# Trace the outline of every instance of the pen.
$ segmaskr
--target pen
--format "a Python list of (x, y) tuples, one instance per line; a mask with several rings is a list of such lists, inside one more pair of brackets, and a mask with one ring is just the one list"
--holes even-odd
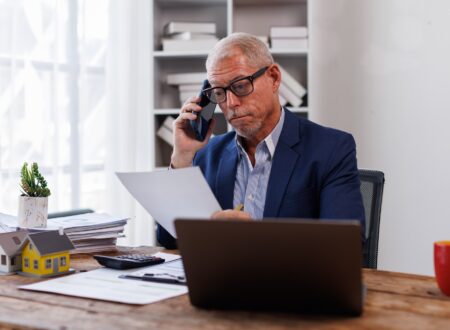
[(239, 203), (235, 208), (234, 210), (238, 211), (242, 211), (244, 209), (244, 205), (241, 203)]
[(119, 278), (132, 279), (140, 280), (145, 281), (170, 284), (186, 285), (186, 280), (184, 277), (174, 276), (170, 277), (166, 276), (163, 275), (165, 274), (145, 274), (141, 276), (129, 275), (120, 275)]
[(175, 276), (171, 277), (166, 277), (163, 275), (153, 274), (149, 274), (147, 273), (143, 275), (142, 280), (145, 281), (157, 282), (161, 283), (176, 284), (186, 285), (186, 281), (184, 277)]

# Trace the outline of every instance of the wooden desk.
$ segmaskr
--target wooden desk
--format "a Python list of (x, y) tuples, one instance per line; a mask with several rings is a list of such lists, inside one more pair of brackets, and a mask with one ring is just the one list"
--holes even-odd
[[(40, 328), (69, 329), (73, 328), (94, 329), (244, 329), (345, 329), (349, 328), (380, 329), (442, 329), (450, 327), (450, 299), (442, 295), (436, 285), (434, 278), (430, 277), (364, 269), (364, 282), (368, 287), (363, 316), (358, 318), (309, 316), (279, 313), (274, 313), (211, 311), (197, 309), (191, 306), (187, 295), (178, 297), (153, 304), (138, 306), (115, 303), (58, 295), (18, 290), (16, 286), (35, 282), (36, 279), (14, 275), (0, 277), (0, 328)], [(81, 255), (74, 258), (71, 265), (78, 270), (90, 270), (99, 267), (89, 255)], [(156, 251), (156, 248), (141, 248), (137, 251), (149, 253)], [(122, 248), (122, 252), (129, 252), (129, 249)]]

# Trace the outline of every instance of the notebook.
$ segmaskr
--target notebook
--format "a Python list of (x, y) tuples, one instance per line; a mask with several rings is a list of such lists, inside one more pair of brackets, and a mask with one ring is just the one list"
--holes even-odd
[(362, 281), (362, 248), (359, 222), (343, 220), (336, 221), (287, 219), (267, 219), (255, 221), (176, 219), (175, 226), (178, 237), (178, 245), (184, 264), (190, 300), (194, 306), (211, 309), (258, 310), (271, 310), (307, 313), (346, 314), (361, 315), (363, 306)]

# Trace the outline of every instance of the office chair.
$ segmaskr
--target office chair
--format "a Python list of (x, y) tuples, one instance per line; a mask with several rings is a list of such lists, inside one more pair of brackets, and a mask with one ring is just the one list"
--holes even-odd
[(385, 180), (383, 172), (374, 170), (365, 170), (361, 169), (358, 171), (361, 184), (360, 188), (363, 200), (365, 211), (366, 226), (365, 231), (365, 236), (366, 240), (363, 251), (363, 267), (377, 269), (378, 246), (380, 221), (383, 190)]
[(73, 210), (72, 210), (60, 212), (49, 213), (48, 216), (49, 220), (51, 218), (64, 217), (69, 216), (83, 214), (88, 213), (92, 213), (95, 211), (91, 209), (75, 209)]

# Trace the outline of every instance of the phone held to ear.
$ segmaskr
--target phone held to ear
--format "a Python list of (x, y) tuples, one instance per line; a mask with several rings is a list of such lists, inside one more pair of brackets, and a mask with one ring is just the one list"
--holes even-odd
[(204, 141), (212, 118), (216, 107), (216, 104), (210, 102), (206, 95), (202, 91), (207, 88), (211, 87), (208, 80), (204, 80), (199, 96), (202, 99), (197, 104), (202, 107), (202, 111), (197, 113), (197, 120), (190, 120), (190, 124), (195, 134), (195, 138), (199, 141)]

